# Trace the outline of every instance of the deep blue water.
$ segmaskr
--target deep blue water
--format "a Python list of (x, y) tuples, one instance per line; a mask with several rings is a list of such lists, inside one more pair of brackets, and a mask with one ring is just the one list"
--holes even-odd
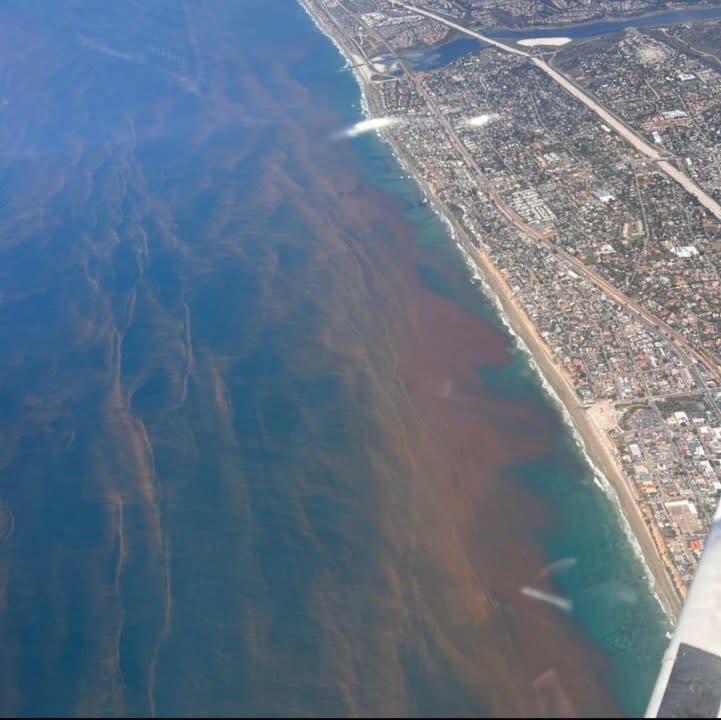
[[(376, 137), (332, 144), (333, 132), (360, 118), (358, 88), (335, 48), (295, 4), (262, 2), (70, 4), (6, 2), (0, 10), (0, 207), (0, 499), (14, 516), (14, 533), (0, 544), (0, 715), (29, 716), (549, 715), (547, 683), (562, 707), (582, 714), (641, 713), (663, 648), (666, 625), (611, 504), (596, 487), (561, 418), (471, 278), (446, 231)], [(569, 616), (528, 600), (518, 590), (551, 563), (567, 557), (576, 562), (548, 582), (575, 604)]]

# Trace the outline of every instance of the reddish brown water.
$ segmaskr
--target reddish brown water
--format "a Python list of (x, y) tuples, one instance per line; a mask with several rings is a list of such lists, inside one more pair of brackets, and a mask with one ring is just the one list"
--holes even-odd
[(513, 467), (544, 456), (559, 421), (545, 403), (508, 398), (483, 384), (478, 370), (509, 364), (508, 339), (496, 326), (427, 286), (418, 263), (468, 291), (466, 274), (442, 254), (416, 248), (416, 228), (396, 201), (372, 186), (353, 146), (326, 141), (347, 120), (329, 94), (338, 77), (314, 56), (319, 38), (302, 16), (284, 28), (262, 3), (200, 3), (185, 17), (134, 18), (146, 48), (179, 43), (194, 53), (200, 91), (147, 56), (142, 62), (120, 57), (104, 17), (39, 13), (14, 6), (2, 16), (3, 35), (28, 38), (3, 59), (8, 100), (3, 151), (0, 335), (3, 415), (0, 490), (16, 521), (14, 534), (0, 546), (0, 710), (1, 714), (262, 715), (598, 715), (619, 713), (603, 686), (607, 669), (596, 648), (566, 614), (520, 594), (548, 563), (536, 534), (554, 519), (514, 476)]

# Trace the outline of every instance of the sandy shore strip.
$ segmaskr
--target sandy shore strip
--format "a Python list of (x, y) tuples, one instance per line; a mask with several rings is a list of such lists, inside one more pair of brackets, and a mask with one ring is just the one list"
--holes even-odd
[(683, 585), (670, 558), (663, 558), (654, 538), (652, 530), (644, 517), (631, 485), (622, 472), (613, 446), (606, 432), (615, 424), (614, 402), (599, 402), (587, 408), (581, 404), (575, 391), (564, 373), (555, 362), (551, 351), (513, 294), (508, 282), (482, 249), (473, 247), (468, 249), (484, 274), (484, 278), (498, 298), (513, 329), (528, 348), (544, 377), (551, 386), (568, 412), (584, 443), (586, 452), (592, 461), (610, 482), (618, 497), (622, 510), (640, 546), (647, 565), (651, 571), (665, 609), (674, 619), (678, 617), (682, 603), (679, 590)]
[(615, 401), (601, 401), (587, 407), (582, 404), (564, 368), (557, 364), (551, 349), (540, 335), (512, 290), (506, 278), (494, 264), (483, 249), (475, 246), (470, 240), (465, 228), (438, 198), (431, 187), (420, 175), (402, 145), (389, 133), (381, 133), (390, 146), (401, 167), (415, 180), (439, 216), (447, 223), (457, 242), (469, 255), (481, 272), (484, 280), (500, 303), (506, 320), (532, 356), (538, 370), (561, 402), (583, 442), (585, 451), (593, 464), (603, 475), (617, 496), (620, 508), (641, 551), (645, 563), (651, 574), (661, 604), (666, 614), (675, 622), (680, 614), (685, 587), (667, 550), (659, 530), (651, 518), (646, 521), (631, 483), (624, 475), (615, 448), (607, 433), (616, 424)]
[[(597, 404), (589, 408), (583, 407), (566, 373), (555, 361), (551, 350), (540, 335), (511, 289), (506, 279), (492, 262), (484, 250), (472, 244), (465, 229), (437, 197), (428, 183), (424, 181), (405, 149), (391, 134), (379, 130), (379, 134), (387, 141), (400, 165), (418, 184), (438, 213), (452, 228), (458, 240), (476, 263), (490, 289), (496, 296), (511, 327), (528, 350), (536, 363), (538, 370), (560, 400), (582, 440), (588, 457), (608, 481), (618, 497), (620, 509), (639, 545), (645, 562), (651, 573), (663, 608), (672, 619), (677, 619), (682, 605), (683, 585), (673, 564), (665, 549), (665, 544), (652, 519), (647, 523), (630, 482), (625, 478), (614, 448), (600, 419), (606, 415)], [(328, 19), (323, 12), (313, 12), (316, 3), (300, 0), (301, 5), (322, 32), (330, 38), (352, 67), (360, 87), (365, 117), (372, 117), (377, 98), (374, 92), (371, 68), (367, 58), (362, 56), (358, 48), (349, 47), (348, 38), (336, 28), (330, 28)]]
[(500, 303), (506, 320), (531, 355), (539, 372), (554, 392), (567, 412), (573, 426), (581, 438), (588, 458), (603, 475), (617, 496), (620, 510), (637, 542), (653, 581), (655, 590), (666, 615), (675, 622), (679, 616), (683, 602), (684, 585), (669, 555), (659, 530), (652, 519), (646, 521), (631, 483), (624, 475), (615, 449), (607, 433), (616, 423), (615, 402), (602, 401), (586, 407), (581, 403), (565, 370), (556, 363), (551, 349), (540, 335), (512, 290), (505, 276), (493, 263), (484, 250), (471, 243), (467, 231), (438, 198), (431, 187), (416, 170), (412, 160), (390, 134), (382, 133), (403, 169), (414, 178), (438, 214), (448, 225), (460, 247), (464, 248), (481, 272), (485, 282)]

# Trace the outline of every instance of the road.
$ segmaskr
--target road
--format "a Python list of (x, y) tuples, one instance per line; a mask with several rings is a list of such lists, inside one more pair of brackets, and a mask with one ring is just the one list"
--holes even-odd
[(427, 17), (482, 41), (506, 52), (526, 58), (602, 119), (604, 123), (615, 131), (642, 154), (658, 164), (659, 168), (691, 194), (721, 222), (721, 206), (690, 178), (670, 163), (666, 156), (612, 113), (602, 106), (575, 84), (540, 58), (534, 56), (530, 53), (493, 39), (446, 18), (438, 14), (399, 0), (388, 0), (393, 4)]
[(451, 125), (438, 107), (434, 99), (410, 72), (408, 75), (413, 81), (419, 94), (424, 98), (445, 129), (450, 140), (468, 165), (476, 174), (482, 187), (489, 195), (499, 210), (523, 232), (545, 246), (550, 252), (569, 263), (577, 273), (585, 277), (608, 295), (648, 323), (656, 327), (672, 340), (692, 358), (701, 363), (715, 377), (721, 381), (721, 369), (709, 354), (702, 350), (697, 350), (679, 333), (661, 319), (624, 294), (621, 290), (591, 270), (580, 260), (546, 238), (534, 228), (529, 226), (521, 216), (507, 204), (493, 188)]
[[(504, 201), (484, 176), (480, 168), (433, 98), (408, 68), (401, 63), (406, 74), (413, 82), (417, 91), (425, 100), (445, 130), (449, 138), (467, 164), (475, 173), (481, 186), (488, 194), (501, 212), (523, 232), (543, 245), (556, 256), (567, 261), (576, 271), (638, 317), (655, 327), (675, 343), (677, 347), (706, 368), (712, 377), (721, 383), (721, 366), (717, 365), (711, 355), (702, 349), (697, 349), (687, 341), (683, 335), (675, 330), (664, 321), (627, 296), (618, 288), (591, 270), (580, 260), (555, 244), (526, 223), (524, 219), (509, 206)], [(407, 9), (430, 17), (515, 54), (521, 55), (535, 61), (527, 52), (510, 47), (428, 11), (420, 9), (399, 0), (389, 1)], [(637, 138), (639, 148), (646, 147), (653, 153), (655, 161), (661, 157), (660, 153), (641, 138)], [(582, 92), (553, 69), (547, 68), (575, 90)], [(620, 120), (615, 121), (624, 131), (634, 135)], [(589, 102), (606, 113), (597, 103), (589, 98)], [(349, 12), (340, 1), (339, 6)], [(690, 179), (683, 176), (690, 184)], [(721, 206), (718, 215), (721, 217)]]

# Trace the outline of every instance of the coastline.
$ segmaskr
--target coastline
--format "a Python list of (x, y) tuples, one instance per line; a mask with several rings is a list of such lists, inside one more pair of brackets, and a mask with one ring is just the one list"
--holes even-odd
[[(670, 559), (666, 560), (665, 544), (657, 528), (651, 523), (647, 523), (631, 482), (625, 477), (614, 447), (605, 430), (594, 417), (593, 406), (583, 406), (562, 367), (557, 364), (552, 352), (519, 302), (502, 272), (495, 266), (485, 251), (472, 243), (465, 229), (420, 175), (411, 159), (390, 132), (375, 131), (389, 145), (401, 168), (413, 178), (435, 211), (448, 226), (456, 242), (481, 274), (481, 279), (485, 284), (484, 292), (497, 302), (499, 313), (516, 339), (520, 351), (526, 350), (533, 369), (539, 376), (552, 400), (559, 404), (585, 455), (603, 491), (617, 507), (621, 520), (627, 527), (627, 532), (649, 574), (649, 583), (667, 617), (675, 622), (681, 610), (683, 585)], [(373, 116), (374, 95), (369, 60), (345, 43), (328, 29), (324, 14), (314, 12), (314, 2), (299, 0), (300, 5), (323, 34), (330, 38), (353, 72), (360, 88), (362, 112), (366, 118)]]
[(573, 41), (568, 37), (549, 37), (547, 38), (527, 38), (516, 41), (518, 45), (526, 47), (547, 46), (560, 47)]
[[(696, 12), (714, 8), (708, 3), (701, 2), (686, 6), (673, 6), (656, 10), (643, 10), (635, 12), (630, 12), (625, 15), (619, 16), (604, 14), (592, 19), (571, 23), (573, 27), (583, 27), (598, 23), (618, 21), (624, 21), (633, 22), (642, 19), (651, 19), (674, 11), (689, 12)], [(516, 26), (498, 25), (493, 28), (494, 30), (527, 33), (553, 31), (561, 31), (570, 24), (557, 24), (549, 23), (538, 25), (520, 25)]]
[(405, 161), (403, 166), (422, 188), (437, 213), (449, 226), (459, 248), (463, 252), (485, 286), (484, 293), (496, 302), (500, 318), (507, 326), (517, 342), (518, 350), (526, 352), (532, 368), (540, 378), (548, 395), (564, 412), (564, 418), (572, 430), (602, 490), (617, 507), (622, 522), (626, 524), (627, 533), (648, 573), (651, 587), (667, 617), (673, 622), (677, 621), (683, 602), (681, 591), (683, 584), (670, 559), (666, 562), (663, 540), (656, 528), (647, 523), (631, 483), (624, 475), (614, 447), (605, 430), (594, 416), (598, 413), (598, 404), (583, 406), (565, 371), (555, 360), (551, 349), (542, 337), (513, 292), (506, 278), (491, 260), (486, 251), (470, 242), (466, 230), (411, 167), (412, 163)]
[(306, 13), (320, 31), (331, 40), (352, 70), (360, 87), (363, 115), (369, 115), (366, 93), (372, 83), (372, 74), (369, 67), (369, 60), (359, 52), (343, 44), (339, 38), (334, 35), (326, 25), (327, 19), (314, 11), (313, 3), (308, 0), (298, 0), (300, 6)]
[(536, 366), (536, 370), (552, 389), (558, 401), (568, 414), (570, 420), (581, 439), (584, 451), (592, 463), (594, 472), (606, 480), (616, 497), (619, 509), (638, 544), (644, 561), (653, 578), (654, 588), (662, 595), (659, 599), (666, 614), (675, 620), (680, 612), (682, 601), (670, 572), (659, 551), (630, 484), (625, 478), (612, 444), (605, 431), (594, 418), (593, 407), (583, 407), (564, 372), (555, 362), (551, 351), (518, 301), (513, 295), (507, 280), (482, 249), (472, 247), (469, 251), (483, 275), (483, 279), (494, 292), (513, 331), (526, 347)]
[(432, 190), (410, 167), (409, 172), (420, 185), (432, 204), (436, 213), (448, 224), (458, 247), (484, 286), (483, 292), (495, 303), (501, 320), (508, 328), (516, 341), (518, 350), (527, 354), (531, 367), (539, 377), (547, 394), (562, 410), (564, 419), (572, 431), (593, 472), (598, 485), (616, 507), (625, 530), (648, 574), (649, 583), (665, 615), (675, 624), (683, 604), (683, 583), (665, 548), (663, 539), (655, 525), (647, 523), (631, 482), (625, 477), (614, 446), (607, 433), (607, 427), (600, 422), (600, 417), (613, 402), (601, 401), (589, 406), (582, 405), (565, 370), (555, 361), (553, 353), (520, 303), (502, 272), (492, 261), (484, 249), (471, 243), (464, 227), (435, 195)]

